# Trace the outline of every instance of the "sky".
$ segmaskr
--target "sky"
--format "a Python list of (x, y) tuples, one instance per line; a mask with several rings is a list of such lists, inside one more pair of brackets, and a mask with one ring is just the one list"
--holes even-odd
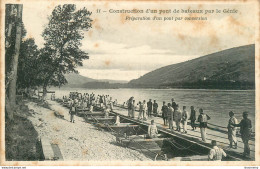
[[(94, 79), (129, 80), (135, 79), (149, 72), (161, 67), (193, 59), (201, 56), (222, 50), (249, 44), (255, 43), (256, 11), (257, 5), (251, 2), (245, 3), (213, 3), (209, 4), (205, 3), (201, 4), (191, 3), (169, 2), (120, 2), (116, 1), (106, 2), (99, 2), (95, 1), (83, 2), (78, 1), (76, 5), (78, 9), (85, 7), (92, 12), (91, 19), (93, 20), (92, 27), (89, 31), (84, 32), (85, 37), (80, 48), (88, 53), (90, 58), (83, 61), (83, 66), (76, 68), (81, 75)], [(27, 33), (26, 38), (34, 38), (36, 43), (39, 47), (43, 47), (44, 40), (41, 35), (46, 24), (48, 24), (48, 17), (54, 8), (59, 3), (41, 1), (37, 2), (33, 1), (25, 1), (23, 9), (23, 20)], [(136, 14), (121, 14), (108, 12), (119, 9), (136, 9), (141, 10), (152, 9), (163, 10), (184, 9), (221, 10), (221, 13), (207, 14), (185, 14), (181, 13), (159, 14), (150, 13)], [(129, 21), (124, 19), (128, 16), (140, 17), (145, 16), (153, 18), (153, 16), (168, 17), (207, 17), (207, 21), (151, 21)], [(236, 9), (238, 13), (223, 13), (223, 10), (229, 10)], [(97, 9), (101, 9), (102, 13), (96, 13)]]

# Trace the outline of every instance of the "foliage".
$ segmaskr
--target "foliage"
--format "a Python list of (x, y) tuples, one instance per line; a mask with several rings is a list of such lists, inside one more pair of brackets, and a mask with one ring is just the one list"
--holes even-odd
[(40, 69), (39, 68), (41, 64), (41, 62), (39, 62), (40, 58), (40, 51), (35, 43), (34, 39), (31, 39), (31, 38), (22, 42), (20, 52), (18, 68), (18, 75), (17, 82), (18, 88), (24, 88), (37, 86), (41, 84), (41, 82), (39, 76)]
[(41, 77), (42, 77), (44, 82), (44, 86), (50, 85), (59, 86), (64, 84), (67, 82), (64, 73), (77, 72), (76, 66), (81, 66), (83, 65), (82, 61), (85, 59), (88, 59), (88, 54), (83, 51), (79, 48), (81, 45), (81, 41), (84, 37), (84, 32), (90, 29), (92, 20), (88, 17), (92, 14), (85, 8), (76, 11), (76, 6), (71, 4), (66, 4), (62, 6), (60, 5), (53, 10), (52, 14), (49, 18), (49, 22), (42, 35), (43, 35), (45, 42), (45, 47), (41, 51), (42, 68), (44, 72)]

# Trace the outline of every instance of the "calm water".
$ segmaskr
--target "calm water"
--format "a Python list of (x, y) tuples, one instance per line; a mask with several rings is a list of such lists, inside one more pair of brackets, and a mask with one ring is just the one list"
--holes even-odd
[(228, 120), (229, 119), (228, 112), (232, 110), (239, 121), (242, 119), (242, 111), (249, 111), (249, 117), (252, 121), (253, 127), (255, 124), (255, 91), (253, 90), (242, 91), (218, 90), (213, 90), (183, 89), (92, 89), (74, 88), (72, 89), (54, 89), (56, 92), (56, 98), (62, 98), (63, 95), (68, 95), (70, 91), (75, 91), (83, 93), (93, 93), (97, 95), (99, 94), (110, 95), (113, 99), (117, 99), (120, 104), (127, 101), (132, 95), (136, 101), (148, 100), (149, 99), (156, 100), (159, 105), (159, 109), (162, 105), (162, 101), (166, 101), (166, 103), (171, 102), (171, 98), (174, 98), (176, 103), (178, 104), (182, 110), (182, 106), (187, 106), (188, 111), (190, 106), (194, 106), (198, 113), (198, 108), (203, 108), (204, 112), (208, 114), (211, 118), (210, 123), (211, 123), (223, 126), (227, 126)]

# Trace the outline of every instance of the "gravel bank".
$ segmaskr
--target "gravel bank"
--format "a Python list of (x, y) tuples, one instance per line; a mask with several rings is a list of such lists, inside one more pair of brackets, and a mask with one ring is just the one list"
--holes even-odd
[[(53, 143), (58, 144), (63, 156), (64, 160), (91, 161), (152, 161), (148, 158), (142, 154), (136, 151), (116, 145), (116, 137), (107, 132), (100, 131), (92, 125), (84, 122), (84, 120), (80, 117), (75, 116), (75, 123), (70, 123), (69, 118), (68, 110), (57, 103), (53, 101), (48, 101), (50, 106), (52, 110), (47, 109), (36, 105), (37, 104), (32, 102), (28, 103), (29, 110), (30, 109), (34, 110), (31, 117), (29, 117), (38, 133), (39, 137), (43, 136), (49, 139)], [(64, 115), (65, 120), (58, 118), (54, 116), (54, 111), (58, 111), (59, 113)]]

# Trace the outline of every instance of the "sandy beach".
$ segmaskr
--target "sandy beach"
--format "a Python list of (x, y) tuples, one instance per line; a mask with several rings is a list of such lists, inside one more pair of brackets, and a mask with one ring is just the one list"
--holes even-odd
[[(137, 161), (146, 161), (151, 160), (140, 153), (136, 151), (116, 145), (116, 137), (109, 133), (101, 131), (97, 128), (91, 124), (85, 122), (83, 118), (75, 116), (75, 123), (71, 123), (69, 120), (70, 117), (67, 109), (63, 107), (56, 102), (48, 100), (49, 105), (51, 109), (44, 108), (40, 106), (33, 102), (28, 102), (27, 104), (29, 109), (32, 114), (29, 118), (38, 133), (38, 136), (47, 138), (50, 142), (54, 144), (58, 144), (59, 147), (63, 156), (64, 160), (97, 161), (120, 161)], [(53, 111), (57, 111), (61, 114), (64, 115), (64, 119), (56, 118)]]

